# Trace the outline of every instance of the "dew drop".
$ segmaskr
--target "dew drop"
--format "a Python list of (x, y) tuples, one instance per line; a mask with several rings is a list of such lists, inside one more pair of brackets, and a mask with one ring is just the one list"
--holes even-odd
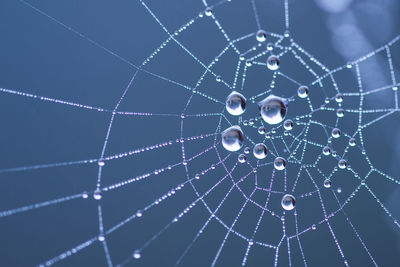
[(262, 143), (258, 143), (260, 144), (256, 144), (253, 149), (253, 155), (258, 159), (263, 159), (267, 156), (268, 152), (268, 150), (266, 146)]
[(259, 30), (256, 34), (256, 38), (258, 42), (265, 42), (267, 37), (267, 33), (263, 30)]
[(245, 64), (247, 67), (251, 67), (252, 65), (252, 61), (250, 60), (246, 60)]
[(267, 44), (267, 49), (268, 51), (272, 51), (274, 47), (274, 44), (270, 43)]
[(134, 251), (133, 256), (134, 259), (140, 259), (141, 257), (141, 252), (139, 250), (135, 250), (137, 251)]
[(393, 91), (397, 91), (398, 89), (398, 87), (397, 86), (393, 86), (392, 89)]
[(322, 151), (325, 156), (330, 155), (331, 151), (331, 148), (327, 146), (323, 147)]
[(284, 37), (289, 37), (290, 35), (290, 34), (289, 30), (285, 30), (284, 35)]
[(258, 128), (258, 133), (262, 135), (265, 134), (266, 130), (265, 127), (262, 126)]
[(95, 200), (100, 200), (102, 198), (102, 194), (100, 189), (96, 189), (94, 192), (93, 197)]
[(240, 127), (236, 125), (228, 128), (221, 133), (222, 140), (222, 144), (225, 149), (229, 151), (236, 151), (240, 150), (243, 144), (244, 140), (244, 136), (242, 131)]
[(340, 187), (338, 187), (336, 191), (338, 192), (336, 193), (341, 193), (342, 192), (342, 188)]
[(351, 146), (355, 146), (356, 144), (356, 139), (354, 138), (350, 138), (349, 141), (349, 145)]
[(273, 95), (269, 95), (269, 96), (260, 102), (258, 104), (262, 118), (266, 123), (273, 125), (273, 124), (277, 124), (283, 121), (286, 115), (288, 101), (286, 99)]
[(142, 217), (142, 212), (141, 211), (137, 211), (136, 213), (136, 217)]
[(298, 96), (301, 98), (306, 98), (308, 96), (309, 90), (307, 86), (300, 86), (297, 91)]
[(222, 77), (218, 75), (217, 77), (216, 75), (216, 82), (221, 82), (222, 81)]
[(98, 236), (98, 240), (101, 242), (104, 242), (105, 240), (105, 236), (102, 234)]
[(337, 109), (336, 113), (337, 117), (343, 117), (344, 115), (344, 109), (340, 108), (338, 109)]
[(280, 61), (278, 56), (272, 55), (268, 57), (267, 61), (267, 65), (268, 69), (273, 70), (277, 70), (280, 66)]
[(247, 159), (245, 155), (243, 154), (239, 154), (238, 158), (238, 162), (241, 163), (245, 163)]
[(226, 100), (226, 110), (227, 110), (229, 114), (236, 116), (243, 114), (245, 110), (246, 106), (246, 98), (241, 94), (235, 91), (233, 91), (233, 92), (229, 94)]
[(285, 120), (284, 124), (283, 125), (285, 130), (289, 131), (293, 129), (294, 124), (292, 120)]
[(208, 16), (212, 16), (213, 12), (214, 11), (210, 8), (207, 8), (205, 11), (205, 15)]
[(283, 170), (287, 167), (286, 166), (287, 163), (285, 159), (281, 157), (276, 157), (278, 158), (275, 158), (274, 162), (274, 166), (276, 170)]
[(339, 168), (344, 169), (347, 167), (347, 161), (343, 159), (339, 160), (338, 164)]
[(339, 103), (343, 102), (343, 95), (339, 93), (335, 96), (335, 100), (338, 104)]
[(103, 166), (105, 165), (105, 162), (101, 160), (99, 161), (98, 162), (98, 166), (102, 167)]
[(244, 148), (244, 152), (245, 154), (249, 154), (251, 150), (249, 147), (245, 147), (247, 148)]
[(336, 128), (334, 128), (331, 133), (332, 137), (337, 138), (339, 138), (341, 134), (341, 133), (340, 129)]
[(83, 192), (82, 194), (82, 198), (85, 199), (87, 199), (89, 196), (87, 192)]
[(325, 179), (324, 182), (324, 184), (323, 184), (325, 188), (330, 188), (332, 184), (331, 180), (329, 179)]
[(314, 223), (311, 227), (312, 230), (316, 230), (316, 225)]
[(295, 206), (296, 201), (294, 196), (289, 194), (285, 194), (282, 198), (281, 203), (282, 208), (289, 211), (289, 210), (293, 210)]

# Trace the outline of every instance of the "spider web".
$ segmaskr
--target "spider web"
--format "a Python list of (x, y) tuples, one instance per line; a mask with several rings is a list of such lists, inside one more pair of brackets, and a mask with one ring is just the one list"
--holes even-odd
[[(368, 266), (389, 265), (385, 258), (389, 250), (382, 252), (386, 236), (366, 235), (370, 231), (383, 231), (370, 210), (379, 210), (398, 233), (400, 227), (395, 214), (384, 204), (388, 193), (400, 183), (396, 177), (376, 166), (374, 159), (387, 156), (376, 153), (387, 153), (366, 142), (390, 121), (398, 112), (398, 81), (395, 68), (399, 63), (392, 54), (399, 50), (399, 36), (366, 55), (333, 69), (321, 62), (291, 37), (288, 0), (276, 5), (284, 30), (273, 32), (263, 25), (257, 1), (222, 1), (214, 3), (202, 1), (187, 10), (198, 10), (182, 24), (172, 19), (166, 25), (166, 11), (149, 1), (134, 1), (134, 14), (154, 29), (149, 43), (134, 49), (133, 57), (139, 57), (150, 49), (140, 65), (115, 51), (29, 1), (19, 0), (27, 10), (55, 28), (54, 32), (71, 35), (90, 46), (86, 50), (97, 50), (115, 60), (110, 70), (130, 67), (123, 71), (122, 91), (114, 85), (105, 105), (91, 105), (73, 101), (80, 92), (74, 90), (69, 97), (50, 97), (58, 94), (50, 91), (43, 95), (27, 89), (0, 88), (7, 101), (15, 101), (17, 107), (31, 103), (41, 110), (34, 112), (35, 117), (45, 116), (44, 120), (34, 122), (39, 129), (53, 123), (47, 114), (54, 113), (66, 126), (62, 131), (71, 126), (69, 120), (76, 122), (74, 131), (60, 134), (67, 139), (69, 134), (82, 141), (73, 150), (84, 159), (54, 161), (64, 155), (61, 147), (50, 148), (45, 163), (33, 164), (21, 156), (17, 167), (0, 169), (4, 181), (15, 179), (18, 196), (12, 191), (4, 196), (0, 219), (6, 222), (4, 229), (27, 228), (28, 223), (47, 233), (39, 233), (42, 243), (50, 243), (28, 253), (29, 264), (48, 267), (55, 264), (124, 266), (135, 265), (219, 266), (258, 265), (281, 266)], [(246, 153), (246, 163), (238, 163), (238, 155), (244, 151), (230, 153), (221, 146), (221, 131), (233, 125), (241, 125), (245, 138), (244, 148), (263, 142), (269, 148), (268, 156), (260, 161)], [(287, 132), (281, 124), (273, 128), (260, 118), (257, 103), (272, 93), (289, 99), (287, 118), (294, 121), (293, 130)], [(242, 116), (235, 117), (225, 111), (225, 98), (234, 90), (246, 95), (248, 108)], [(377, 59), (386, 76), (384, 83), (375, 88), (368, 88), (363, 81), (368, 72), (368, 63)], [(248, 32), (230, 27), (235, 19), (231, 10), (249, 11), (254, 22), (242, 25)], [(281, 197), (288, 192), (296, 197), (296, 207), (289, 212), (281, 208)], [(267, 68), (267, 57), (277, 54), (282, 64), (275, 72)], [(276, 156), (287, 159), (287, 167), (280, 172), (273, 167)], [(310, 93), (305, 99), (297, 96), (297, 87), (307, 85)], [(8, 250), (24, 255), (14, 239), (9, 244)], [(266, 42), (258, 42), (255, 34), (263, 28), (266, 32)], [(38, 156), (33, 162), (42, 162), (39, 154), (27, 151), (27, 155)], [(336, 128), (340, 129), (340, 138), (334, 138), (331, 132)], [(323, 187), (326, 180), (331, 181), (332, 187)], [(260, 127), (266, 128), (266, 133), (257, 133)], [(325, 147), (329, 148), (329, 156), (322, 153)], [(344, 110), (344, 117), (337, 116), (340, 109)], [(101, 126), (91, 122), (94, 118), (101, 122)], [(27, 116), (20, 121), (27, 123), (31, 117)], [(81, 95), (90, 102), (97, 102), (89, 97)], [(52, 139), (42, 133), (38, 137)], [(67, 141), (66, 148), (75, 144)], [(355, 139), (355, 146), (351, 145), (350, 139)], [(135, 37), (135, 44), (143, 41)]]

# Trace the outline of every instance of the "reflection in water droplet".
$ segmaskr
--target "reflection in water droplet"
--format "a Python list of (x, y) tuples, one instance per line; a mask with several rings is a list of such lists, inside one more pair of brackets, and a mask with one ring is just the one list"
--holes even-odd
[(266, 98), (260, 102), (258, 104), (260, 111), (260, 113), (264, 121), (269, 124), (274, 125), (272, 124), (277, 124), (283, 121), (286, 115), (287, 109), (287, 105), (288, 101), (286, 99), (272, 95), (271, 95)]
[(236, 116), (243, 114), (245, 110), (246, 106), (246, 98), (241, 94), (235, 91), (233, 91), (233, 92), (229, 94), (226, 100), (226, 109), (229, 113), (230, 114)]
[(225, 149), (229, 151), (236, 151), (240, 150), (243, 144), (244, 140), (244, 136), (242, 131), (240, 127), (236, 125), (235, 126), (231, 126), (221, 133), (222, 140), (222, 144)]
[(266, 146), (262, 143), (258, 143), (260, 144), (256, 144), (253, 149), (253, 155), (258, 159), (263, 159), (267, 156), (268, 152), (268, 150)]
[(285, 194), (282, 198), (281, 203), (282, 208), (289, 211), (289, 210), (293, 210), (295, 206), (296, 201), (294, 196), (289, 194)]

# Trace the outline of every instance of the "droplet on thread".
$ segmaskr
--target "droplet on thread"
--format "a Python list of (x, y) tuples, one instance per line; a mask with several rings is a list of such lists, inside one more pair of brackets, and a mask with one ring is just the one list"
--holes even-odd
[(295, 198), (294, 196), (289, 194), (285, 194), (282, 198), (281, 203), (282, 208), (289, 211), (294, 209), (296, 202)]
[(226, 100), (226, 109), (230, 115), (238, 116), (244, 113), (246, 108), (246, 98), (241, 94), (235, 91), (232, 91), (228, 96)]
[(276, 70), (279, 69), (280, 65), (280, 60), (278, 56), (272, 55), (268, 57), (267, 61), (267, 65), (268, 69), (272, 70)]
[(267, 123), (271, 125), (277, 124), (283, 121), (286, 115), (288, 101), (285, 99), (274, 95), (270, 95), (258, 103), (259, 108), (262, 119)]
[(283, 170), (287, 167), (286, 166), (287, 163), (285, 159), (281, 157), (277, 157), (276, 159), (275, 157), (274, 164), (274, 168), (277, 170)]
[(267, 156), (268, 152), (268, 150), (264, 143), (258, 143), (260, 144), (256, 144), (253, 149), (253, 155), (258, 159), (263, 159)]
[(222, 140), (222, 144), (225, 149), (229, 151), (236, 151), (240, 150), (243, 145), (244, 140), (244, 136), (242, 131), (240, 127), (236, 125), (228, 128), (221, 133)]
[(309, 92), (309, 90), (307, 86), (300, 86), (297, 91), (298, 96), (301, 98), (306, 98), (308, 96)]

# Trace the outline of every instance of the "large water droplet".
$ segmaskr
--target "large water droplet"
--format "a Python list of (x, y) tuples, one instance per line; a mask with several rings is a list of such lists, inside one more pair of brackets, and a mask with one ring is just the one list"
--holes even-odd
[(241, 94), (235, 91), (233, 91), (233, 92), (229, 94), (226, 100), (226, 108), (229, 113), (236, 116), (243, 114), (245, 110), (246, 106), (246, 98)]
[(285, 194), (282, 198), (281, 203), (282, 208), (289, 211), (289, 210), (293, 210), (295, 206), (296, 201), (294, 196), (289, 194)]
[(221, 133), (222, 140), (222, 144), (225, 149), (229, 151), (236, 151), (240, 150), (243, 144), (244, 140), (244, 136), (242, 131), (240, 127), (236, 125), (228, 128)]
[(260, 109), (260, 113), (264, 121), (269, 124), (277, 124), (283, 121), (285, 117), (287, 109), (287, 105), (288, 101), (286, 99), (272, 95), (271, 95), (266, 98), (260, 102), (258, 104)]
[(339, 168), (344, 169), (347, 167), (347, 161), (343, 159), (341, 159), (338, 163)]
[(256, 144), (253, 149), (253, 155), (258, 159), (263, 159), (267, 156), (268, 150), (266, 146), (262, 143), (258, 143), (260, 144)]
[(280, 61), (278, 56), (272, 55), (268, 57), (267, 61), (267, 65), (268, 69), (272, 70), (276, 70), (278, 69), (280, 65)]

